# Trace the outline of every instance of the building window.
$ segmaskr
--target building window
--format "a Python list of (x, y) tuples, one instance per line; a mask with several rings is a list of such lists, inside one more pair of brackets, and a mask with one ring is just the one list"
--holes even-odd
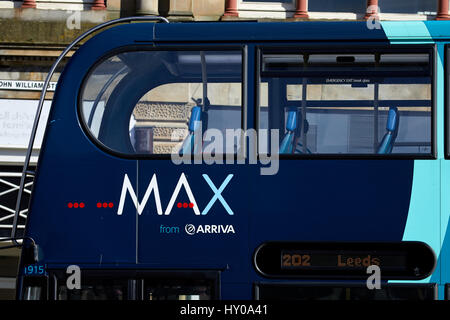
[(320, 1), (308, 1), (308, 12), (344, 12), (361, 13), (366, 11), (366, 1), (356, 0), (342, 0), (338, 1), (332, 0), (324, 0)]
[(434, 0), (398, 0), (394, 1), (386, 0), (379, 0), (379, 5), (381, 13), (387, 13), (410, 14), (423, 14), (427, 15), (436, 14), (437, 10), (437, 5), (438, 1)]
[[(242, 95), (242, 53), (236, 50), (207, 51), (185, 50), (138, 50), (121, 52), (108, 58), (97, 64), (87, 77), (82, 91), (81, 108), (82, 119), (91, 137), (105, 147), (115, 152), (128, 155), (147, 155), (180, 153), (184, 155), (212, 149), (214, 145), (206, 138), (202, 139), (203, 130), (210, 129), (220, 131), (225, 136), (226, 129), (241, 129)], [(213, 150), (221, 154), (233, 154), (240, 148), (236, 140), (232, 146), (222, 146), (222, 150)]]

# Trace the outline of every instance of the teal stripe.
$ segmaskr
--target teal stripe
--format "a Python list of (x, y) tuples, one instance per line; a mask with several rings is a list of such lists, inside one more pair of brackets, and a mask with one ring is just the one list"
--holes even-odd
[[(403, 236), (403, 241), (421, 241), (425, 242), (432, 247), (438, 258), (442, 247), (441, 210), (441, 160), (414, 160), (414, 166), (413, 179), (410, 204), (407, 220)], [(381, 23), (383, 30), (391, 43), (402, 43), (406, 44), (429, 43), (434, 42), (425, 22), (419, 21), (408, 21), (400, 22), (388, 21)], [(438, 119), (442, 119), (443, 111), (443, 75), (442, 52), (439, 52), (436, 61), (437, 72), (436, 77), (436, 114)], [(438, 158), (443, 159), (442, 141), (443, 133), (443, 125), (442, 121), (437, 121), (436, 135), (438, 150)], [(437, 268), (432, 276), (420, 282), (440, 282), (440, 266), (438, 262)]]
[[(433, 160), (415, 160), (414, 165), (413, 180), (410, 204), (407, 220), (403, 236), (403, 241), (423, 241), (432, 247), (437, 257), (439, 256), (441, 247), (440, 226), (440, 165), (439, 161)], [(441, 268), (437, 267), (434, 274), (439, 276)], [(426, 278), (421, 282), (431, 282), (431, 277)]]
[(395, 43), (399, 42), (403, 43), (407, 42), (412, 44), (417, 43), (427, 43), (432, 42), (432, 38), (428, 29), (426, 25), (423, 21), (382, 21), (381, 25), (388, 39), (391, 43)]

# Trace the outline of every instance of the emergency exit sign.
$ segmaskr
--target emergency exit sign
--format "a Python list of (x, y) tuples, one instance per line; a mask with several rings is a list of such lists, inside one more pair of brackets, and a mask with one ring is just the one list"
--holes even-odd
[[(42, 90), (44, 83), (44, 81), (38, 81), (18, 80), (0, 80), (0, 90), (11, 90), (40, 91)], [(57, 82), (50, 82), (47, 89), (49, 91), (55, 91), (56, 85)]]

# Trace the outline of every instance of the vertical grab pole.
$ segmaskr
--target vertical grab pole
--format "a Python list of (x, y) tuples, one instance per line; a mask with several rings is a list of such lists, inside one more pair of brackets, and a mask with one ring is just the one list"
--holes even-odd
[(303, 76), (302, 85), (302, 111), (301, 109), (302, 115), (302, 119), (303, 123), (302, 124), (298, 124), (299, 126), (301, 125), (302, 131), (301, 130), (303, 149), (303, 153), (307, 153), (308, 148), (307, 147), (307, 134), (306, 130), (305, 125), (307, 122), (306, 118), (307, 112), (307, 78)]
[(166, 18), (157, 16), (144, 16), (140, 17), (129, 17), (108, 21), (93, 28), (84, 33), (75, 39), (61, 54), (52, 66), (44, 82), (33, 125), (22, 172), (16, 205), (15, 212), (11, 234), (14, 244), (19, 245), (16, 240), (17, 225), (25, 182), (26, 177), (28, 173), (28, 168), (36, 135), (40, 117), (48, 87), (52, 76), (60, 63), (71, 50), (81, 41), (90, 35), (106, 27), (121, 23), (136, 21), (159, 21), (169, 23), (169, 22)]
[(379, 127), (378, 129), (379, 123), (379, 85), (378, 80), (376, 81), (374, 85), (374, 153), (376, 153), (378, 148), (379, 143), (378, 138), (379, 140), (378, 134), (379, 136)]

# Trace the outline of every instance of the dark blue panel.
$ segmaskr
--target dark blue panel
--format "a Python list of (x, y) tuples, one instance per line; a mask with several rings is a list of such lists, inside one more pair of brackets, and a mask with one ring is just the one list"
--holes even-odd
[[(225, 165), (182, 165), (176, 166), (169, 161), (139, 161), (139, 199), (142, 199), (154, 174), (157, 178), (161, 201), (162, 211), (168, 215), (157, 215), (155, 199), (152, 193), (142, 214), (138, 217), (139, 233), (139, 263), (156, 267), (183, 268), (208, 268), (224, 270), (227, 277), (246, 279), (251, 265), (251, 251), (248, 246), (248, 223), (252, 210), (252, 202), (250, 198), (252, 185), (249, 178), (251, 172), (258, 169), (245, 166), (240, 167)], [(192, 203), (188, 195), (186, 189), (182, 187), (170, 212), (166, 212), (176, 186), (182, 174), (186, 177), (196, 203), (200, 215), (196, 215), (194, 208), (177, 207), (177, 203)], [(219, 200), (215, 201), (209, 211), (205, 212), (207, 206), (215, 194), (204, 177), (205, 173), (216, 188), (219, 188), (229, 175), (233, 175), (221, 194), (231, 210), (232, 216)], [(198, 233), (191, 235), (186, 232), (185, 227), (190, 224), (194, 225), (198, 229), (200, 225), (204, 228), (208, 225), (223, 228), (232, 225), (234, 232), (223, 233), (224, 229), (219, 233)], [(161, 227), (178, 228), (178, 232), (163, 232)]]
[(312, 40), (323, 40), (327, 41), (338, 40), (387, 40), (385, 33), (382, 29), (378, 29), (368, 30), (366, 22), (291, 22), (275, 23), (276, 22), (265, 23), (261, 22), (255, 23), (226, 22), (228, 23), (193, 23), (183, 24), (181, 28), (179, 24), (157, 24), (155, 27), (155, 41), (235, 41), (276, 40), (280, 41), (287, 40), (301, 40), (305, 41)]
[(254, 201), (251, 225), (252, 244), (254, 248), (261, 243), (275, 238), (279, 240), (302, 241), (401, 241), (408, 212), (413, 173), (413, 161), (388, 160), (384, 161), (329, 160), (307, 161), (283, 161), (276, 176), (257, 176), (254, 183), (261, 186), (253, 197)]

